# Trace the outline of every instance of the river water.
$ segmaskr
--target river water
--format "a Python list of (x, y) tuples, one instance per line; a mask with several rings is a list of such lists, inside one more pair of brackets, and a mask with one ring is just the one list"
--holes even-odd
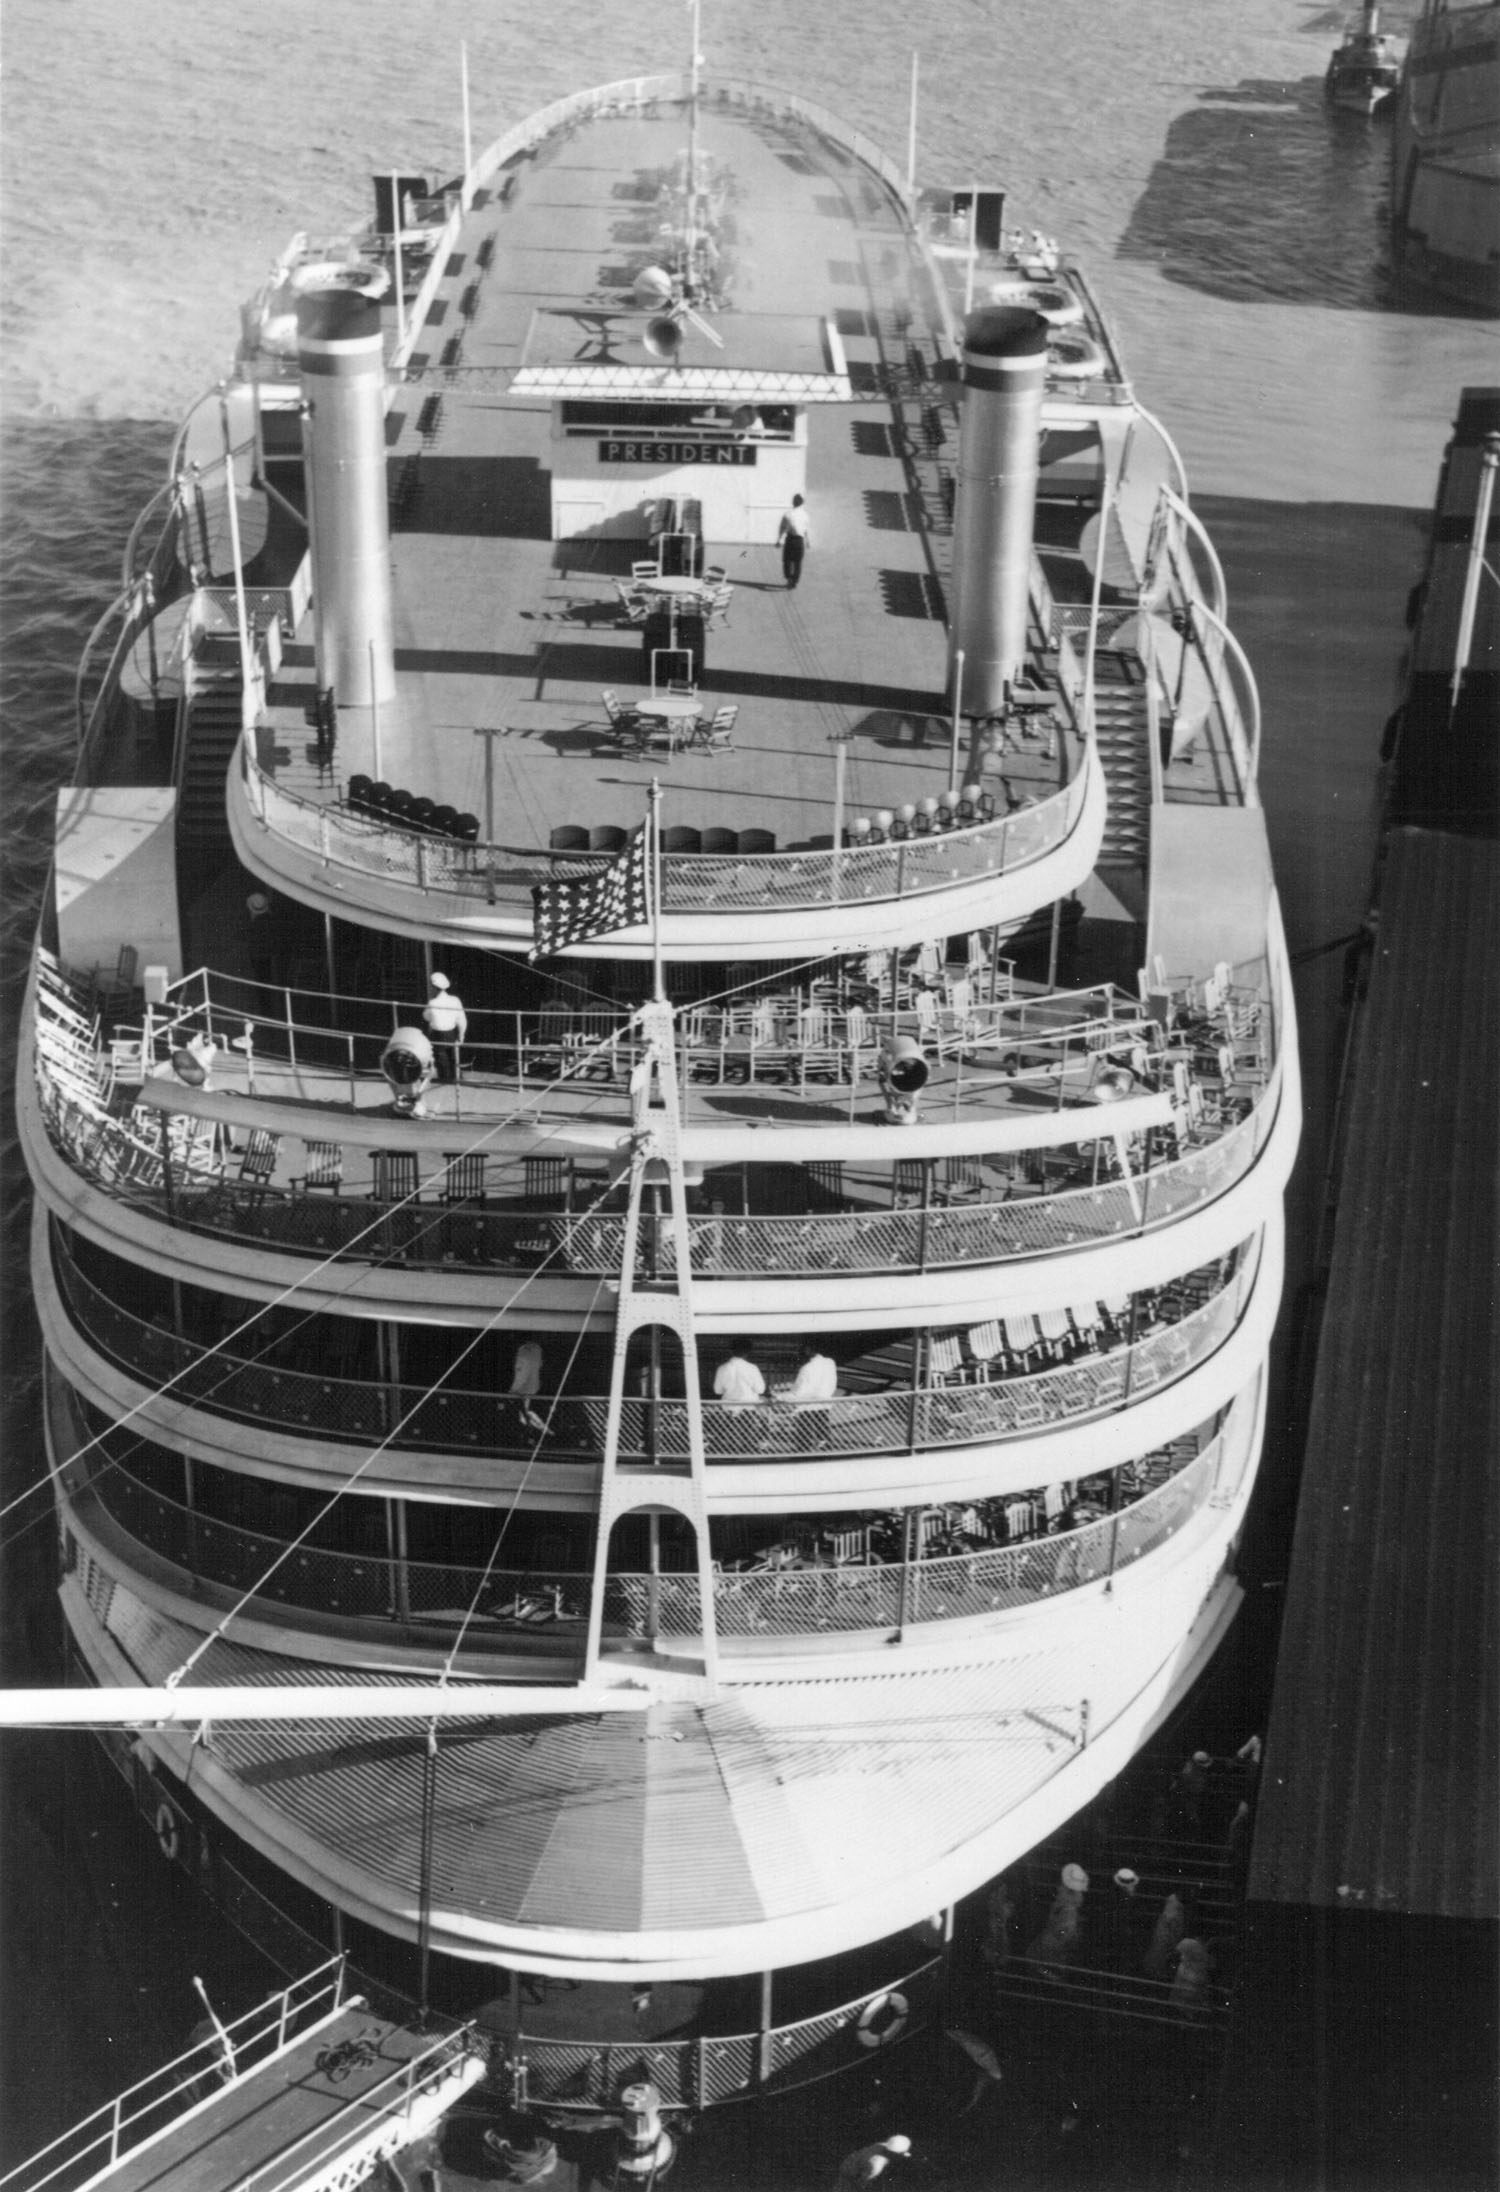
[[(1055, 234), (1085, 260), (1118, 326), (1139, 392), (1176, 437), (1236, 584), (1250, 591), (1249, 645), (1268, 702), (1263, 783), (1293, 950), (1309, 954), (1357, 925), (1369, 881), (1378, 727), (1394, 696), (1401, 598), (1421, 568), (1421, 525), (1461, 386), (1500, 379), (1494, 324), (1420, 306), (1393, 290), (1386, 251), (1387, 139), (1381, 127), (1326, 112), (1320, 80), (1341, 14), (1284, 0), (862, 0), (702, 0), (702, 43), (710, 68), (782, 85), (827, 103), (904, 158), (912, 53), (919, 53), (918, 182), (1003, 184), (1013, 218)], [(113, 593), (128, 524), (159, 481), (177, 417), (228, 365), (243, 300), (294, 227), (335, 230), (364, 219), (373, 169), (452, 174), (461, 160), (460, 40), (467, 44), (476, 143), (580, 84), (684, 64), (691, 16), (678, 0), (575, 0), (563, 11), (524, 0), (266, 0), (243, 10), (172, 0), (7, 0), (4, 24), (0, 482), (0, 852), (6, 879), (0, 946), (6, 1049), (1, 1181), (4, 1499), (15, 1500), (40, 1468), (35, 1340), (24, 1283), (27, 1202), (8, 1104), (11, 1029), (49, 851), (51, 794), (70, 771), (73, 673), (80, 644)], [(188, 1907), (61, 1778), (55, 1737), (4, 1743), (6, 2158), (13, 2159), (178, 2046), (196, 2014), (185, 1974), (229, 1967)], [(0, 1522), (6, 1679), (46, 1678), (50, 1534), (34, 1500)], [(1293, 1239), (1311, 1226), (1337, 989), (1329, 960), (1309, 956), (1301, 1001), (1314, 1107)], [(1353, 644), (1371, 597), (1394, 610), (1386, 645)], [(1412, 7), (1389, 6), (1383, 27), (1401, 29)]]

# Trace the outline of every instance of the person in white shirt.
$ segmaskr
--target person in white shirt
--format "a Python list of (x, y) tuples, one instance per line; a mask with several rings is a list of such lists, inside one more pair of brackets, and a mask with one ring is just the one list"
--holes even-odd
[(828, 1402), (837, 1395), (837, 1366), (833, 1359), (820, 1352), (812, 1344), (804, 1344), (799, 1353), (799, 1366), (794, 1383), (775, 1397), (781, 1405), (798, 1406)]
[(515, 1356), (509, 1396), (517, 1401), (520, 1420), (526, 1426), (541, 1433), (547, 1429), (546, 1421), (536, 1413), (533, 1403), (542, 1390), (543, 1356), (540, 1344), (534, 1340), (525, 1340), (518, 1345)]
[(796, 1442), (799, 1448), (810, 1451), (826, 1448), (829, 1426), (828, 1405), (837, 1395), (837, 1364), (810, 1343), (804, 1343), (799, 1351), (799, 1366), (793, 1383), (775, 1393), (774, 1398), (779, 1406), (793, 1412), (796, 1418)]
[(716, 1397), (729, 1406), (740, 1407), (753, 1405), (762, 1401), (766, 1393), (765, 1379), (761, 1371), (749, 1358), (748, 1349), (744, 1342), (734, 1342), (730, 1355), (715, 1374), (713, 1389)]
[(795, 588), (800, 578), (804, 556), (810, 545), (809, 523), (803, 496), (799, 493), (793, 496), (791, 507), (782, 517), (778, 532), (778, 539), (781, 545), (783, 574), (788, 588)]
[(448, 976), (435, 971), (430, 978), (431, 995), (423, 1013), (423, 1021), (431, 1042), (437, 1079), (446, 1083), (457, 1082), (459, 1069), (459, 1048), (467, 1033), (467, 1016), (461, 1000), (451, 987)]

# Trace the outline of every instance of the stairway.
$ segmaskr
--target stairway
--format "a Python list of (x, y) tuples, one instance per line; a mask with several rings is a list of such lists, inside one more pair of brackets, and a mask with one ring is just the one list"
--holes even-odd
[(1096, 657), (1095, 712), (1098, 750), (1108, 792), (1108, 813), (1098, 865), (1102, 868), (1133, 868), (1144, 872), (1148, 859), (1151, 793), (1147, 702), (1142, 667), (1134, 655), (1114, 653), (1101, 647)]
[(178, 840), (184, 848), (226, 850), (229, 842), (225, 808), (225, 782), (234, 750), (241, 733), (242, 683), (238, 668), (202, 677), (190, 705), (179, 785)]

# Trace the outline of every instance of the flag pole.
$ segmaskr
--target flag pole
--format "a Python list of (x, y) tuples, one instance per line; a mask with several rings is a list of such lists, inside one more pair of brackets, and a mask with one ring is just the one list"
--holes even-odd
[(648, 866), (654, 990), (655, 1002), (666, 1003), (661, 942), (661, 837), (660, 828), (661, 788), (659, 779), (652, 778), (650, 791)]

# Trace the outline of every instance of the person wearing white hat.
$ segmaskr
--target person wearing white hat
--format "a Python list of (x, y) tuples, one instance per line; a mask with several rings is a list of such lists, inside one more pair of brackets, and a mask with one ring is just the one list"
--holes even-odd
[(1168, 1806), (1167, 1825), (1169, 1834), (1195, 1840), (1201, 1831), (1203, 1802), (1213, 1761), (1209, 1753), (1197, 1749), (1183, 1764), (1174, 1781)]
[(1140, 1877), (1132, 1868), (1125, 1866), (1116, 1870), (1107, 1891), (1103, 1925), (1105, 1962), (1113, 1968), (1136, 1970), (1145, 1946), (1145, 1936), (1149, 1920), (1139, 1896)]
[(452, 989), (448, 976), (435, 971), (430, 978), (430, 996), (422, 1016), (432, 1046), (436, 1076), (440, 1082), (455, 1083), (459, 1075), (459, 1050), (467, 1032), (467, 1016), (461, 1000)]
[(835, 2192), (851, 2192), (851, 2188), (867, 2186), (878, 2181), (888, 2170), (893, 2159), (910, 2157), (912, 2140), (901, 2134), (894, 2134), (881, 2141), (863, 2147), (845, 2156), (835, 2180)]
[(1027, 1958), (1041, 1966), (1044, 1977), (1058, 1978), (1060, 1968), (1076, 1956), (1083, 1929), (1082, 1904), (1089, 1887), (1089, 1876), (1083, 1867), (1070, 1862), (1062, 1868), (1059, 1886), (1043, 1927), (1026, 1949)]

